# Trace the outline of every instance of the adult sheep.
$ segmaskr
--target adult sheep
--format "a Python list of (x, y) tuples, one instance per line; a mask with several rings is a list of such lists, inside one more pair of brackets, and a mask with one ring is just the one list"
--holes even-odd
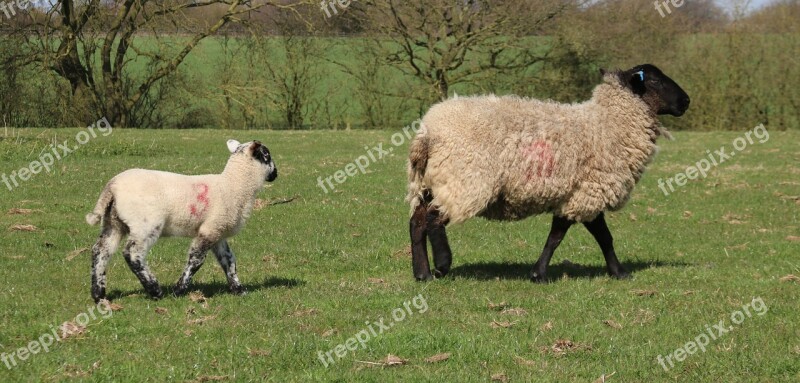
[(410, 229), (413, 273), (417, 280), (432, 280), (427, 251), (426, 238), (430, 240), (434, 262), (434, 274), (438, 277), (447, 275), (453, 259), (445, 228), (449, 223), (458, 223), (474, 216), (497, 220), (517, 220), (541, 213), (553, 213), (553, 221), (547, 242), (530, 276), (535, 282), (544, 282), (551, 257), (570, 227), (577, 222), (583, 223), (599, 244), (611, 276), (621, 278), (629, 276), (616, 257), (612, 237), (602, 213), (622, 208), (657, 150), (656, 138), (664, 133), (656, 115), (669, 114), (681, 117), (689, 107), (690, 99), (680, 86), (653, 65), (645, 64), (623, 71), (601, 71), (603, 82), (595, 88), (591, 100), (578, 104), (567, 104), (514, 97), (483, 96), (450, 99), (433, 106), (423, 119), (422, 126), (410, 146), (408, 200), (411, 205)]
[(122, 238), (129, 235), (123, 253), (126, 262), (151, 297), (159, 300), (163, 295), (160, 285), (148, 267), (145, 258), (149, 250), (161, 236), (193, 237), (186, 267), (174, 290), (176, 296), (186, 292), (193, 276), (203, 263), (207, 252), (212, 249), (225, 274), (231, 291), (237, 294), (245, 293), (236, 273), (235, 258), (226, 240), (241, 230), (252, 209), (256, 195), (263, 188), (265, 181), (272, 182), (277, 176), (277, 170), (268, 149), (258, 141), (243, 144), (230, 139), (226, 145), (231, 153), (222, 174), (191, 176), (151, 170), (133, 169), (120, 173), (109, 181), (102, 192), (94, 210), (86, 216), (87, 223), (95, 226), (102, 218), (103, 226), (100, 236), (93, 248), (91, 295), (97, 303), (106, 297), (106, 270), (110, 257), (116, 250)]

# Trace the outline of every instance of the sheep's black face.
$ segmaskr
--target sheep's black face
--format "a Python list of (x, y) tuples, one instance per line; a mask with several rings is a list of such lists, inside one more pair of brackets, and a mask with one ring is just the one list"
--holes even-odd
[(277, 169), (272, 159), (269, 151), (267, 147), (263, 145), (258, 141), (254, 141), (252, 145), (252, 154), (255, 159), (264, 164), (268, 166), (269, 170), (267, 174), (266, 181), (271, 182), (276, 179), (278, 174)]
[(689, 107), (690, 99), (687, 93), (674, 81), (653, 65), (649, 64), (643, 64), (620, 73), (621, 81), (635, 94), (639, 96), (659, 115), (668, 114), (678, 117), (683, 115)]

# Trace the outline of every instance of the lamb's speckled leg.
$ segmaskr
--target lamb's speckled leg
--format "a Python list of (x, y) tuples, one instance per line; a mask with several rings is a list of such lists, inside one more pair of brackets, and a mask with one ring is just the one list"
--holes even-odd
[(629, 277), (630, 275), (623, 267), (616, 256), (613, 244), (613, 238), (604, 218), (604, 214), (602, 212), (594, 221), (584, 223), (585, 226), (597, 241), (602, 251), (607, 264), (607, 269), (610, 275), (616, 278), (623, 279)]
[(130, 268), (140, 281), (144, 288), (151, 297), (155, 299), (159, 299), (163, 297), (161, 288), (156, 278), (150, 270), (146, 262), (146, 256), (149, 250), (159, 237), (161, 228), (160, 227), (149, 234), (142, 236), (131, 233), (124, 250), (123, 255)]
[(452, 252), (449, 245), (445, 227), (448, 221), (442, 218), (438, 209), (434, 207), (431, 207), (427, 216), (427, 234), (431, 244), (433, 255), (435, 269), (433, 271), (434, 275), (438, 278), (444, 277), (450, 270), (452, 262)]
[(174, 292), (175, 296), (180, 296), (186, 293), (192, 278), (202, 265), (205, 259), (206, 254), (213, 245), (215, 243), (201, 236), (195, 238), (190, 246), (187, 265), (181, 277), (177, 283)]
[(236, 271), (236, 260), (226, 240), (222, 240), (215, 244), (212, 250), (214, 253), (226, 276), (229, 286), (231, 292), (238, 295), (244, 295), (246, 292), (239, 280)]
[(409, 222), (410, 229), (412, 260), (413, 273), (417, 281), (426, 281), (434, 279), (431, 274), (427, 250), (427, 221), (426, 217), (427, 213), (427, 207), (425, 203), (420, 203), (416, 208)]
[(575, 222), (561, 217), (559, 217), (554, 215), (549, 235), (545, 246), (540, 257), (534, 267), (531, 274), (531, 278), (534, 282), (541, 283), (546, 282), (546, 274), (547, 268), (554, 252), (561, 242), (569, 229)]
[(96, 303), (106, 298), (106, 272), (109, 260), (116, 251), (123, 235), (121, 228), (115, 227), (107, 218), (103, 223), (103, 230), (99, 238), (92, 249), (92, 262), (91, 293), (92, 297)]

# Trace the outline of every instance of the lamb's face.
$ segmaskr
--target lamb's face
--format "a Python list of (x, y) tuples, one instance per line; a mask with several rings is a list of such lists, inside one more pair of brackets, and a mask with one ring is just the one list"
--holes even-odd
[(656, 67), (650, 64), (643, 64), (620, 73), (620, 80), (635, 94), (639, 96), (659, 115), (668, 114), (678, 117), (683, 115), (689, 107), (690, 99), (687, 93), (674, 81)]
[(277, 169), (272, 159), (268, 148), (259, 141), (255, 141), (244, 143), (242, 144), (235, 140), (229, 140), (227, 143), (229, 151), (233, 154), (241, 153), (242, 154), (251, 157), (261, 164), (267, 167), (267, 171), (266, 182), (272, 182), (278, 177)]

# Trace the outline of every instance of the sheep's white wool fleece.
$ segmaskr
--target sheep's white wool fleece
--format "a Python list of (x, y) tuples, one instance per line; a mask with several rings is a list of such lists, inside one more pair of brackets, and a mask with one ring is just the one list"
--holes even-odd
[(228, 162), (222, 174), (191, 176), (153, 170), (133, 169), (120, 173), (111, 180), (103, 191), (94, 212), (87, 217), (88, 223), (99, 219), (112, 197), (117, 216), (130, 228), (131, 233), (142, 235), (152, 234), (140, 231), (152, 230), (158, 225), (162, 227), (162, 236), (195, 237), (199, 235), (215, 239), (231, 237), (241, 229), (253, 208), (254, 198), (263, 185), (266, 172), (258, 163), (245, 155), (234, 155)]
[[(602, 211), (620, 209), (627, 202), (634, 187), (657, 150), (655, 142), (659, 125), (655, 115), (642, 100), (621, 85), (617, 76), (607, 73), (603, 83), (595, 87), (591, 100), (578, 104), (566, 104), (507, 96), (461, 97), (444, 101), (432, 107), (423, 119), (421, 128), (411, 145), (408, 199), (414, 211), (426, 189), (432, 190), (432, 202), (453, 224), (477, 215), (492, 219), (512, 220), (547, 212), (580, 222), (592, 221)], [(414, 162), (426, 159), (428, 167), (415, 169)]]

